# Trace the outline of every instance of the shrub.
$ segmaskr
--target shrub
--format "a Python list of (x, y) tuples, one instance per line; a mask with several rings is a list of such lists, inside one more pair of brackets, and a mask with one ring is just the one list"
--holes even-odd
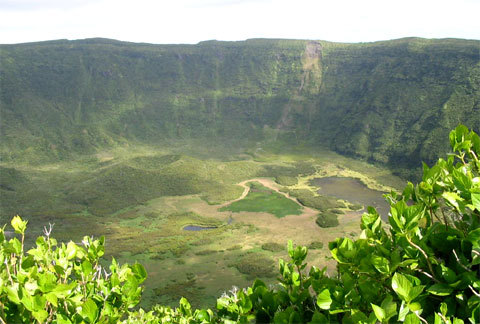
[(317, 225), (323, 228), (335, 227), (339, 225), (338, 218), (337, 214), (333, 213), (329, 211), (327, 211), (319, 214), (316, 220)]
[(268, 251), (275, 252), (283, 251), (284, 250), (284, 246), (280, 244), (273, 242), (270, 242), (262, 244), (261, 248)]
[(347, 207), (350, 209), (354, 211), (359, 211), (363, 209), (364, 208), (363, 205), (359, 204), (351, 204)]
[(249, 253), (235, 261), (231, 266), (235, 267), (240, 273), (247, 275), (248, 278), (252, 279), (260, 277), (273, 277), (275, 274), (272, 260), (264, 256), (253, 253)]
[(50, 236), (51, 229), (45, 229), (45, 235), (36, 239), (36, 246), (25, 252), (24, 240), (27, 223), (17, 216), (12, 219), (11, 224), (16, 233), (21, 236), (20, 240), (16, 237), (6, 241), (4, 233), (4, 229), (0, 229), (0, 268), (0, 316), (3, 323), (117, 323), (131, 308), (136, 306), (140, 300), (142, 289), (140, 285), (146, 278), (145, 268), (139, 264), (121, 266), (113, 259), (108, 267), (101, 266), (100, 259), (104, 254), (104, 237), (94, 240), (85, 236), (81, 246), (71, 241), (66, 244), (60, 244)]

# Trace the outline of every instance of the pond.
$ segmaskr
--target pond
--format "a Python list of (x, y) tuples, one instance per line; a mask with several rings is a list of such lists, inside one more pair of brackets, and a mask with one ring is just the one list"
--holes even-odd
[(319, 188), (318, 193), (327, 196), (331, 196), (348, 201), (352, 203), (375, 207), (383, 220), (387, 220), (390, 207), (389, 205), (382, 196), (385, 192), (374, 190), (369, 188), (359, 180), (355, 178), (343, 177), (327, 177), (323, 178), (316, 178), (311, 180), (311, 184)]
[(188, 225), (184, 227), (183, 226), (183, 230), (192, 231), (199, 231), (204, 230), (215, 229), (218, 227), (213, 226), (207, 227), (209, 226), (202, 226), (192, 225)]

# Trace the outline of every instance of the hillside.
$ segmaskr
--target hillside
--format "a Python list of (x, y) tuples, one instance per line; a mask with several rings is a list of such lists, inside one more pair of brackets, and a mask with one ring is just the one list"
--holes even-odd
[(158, 45), (130, 43), (104, 39), (66, 40), (0, 46), (0, 83), (1, 149), (2, 162), (36, 164), (130, 144), (174, 146), (183, 141), (196, 140), (200, 146), (251, 147), (257, 142), (280, 140), (294, 144), (304, 142), (317, 146), (326, 146), (338, 152), (402, 169), (417, 165), (420, 160), (430, 162), (448, 150), (447, 146), (437, 139), (446, 138), (448, 131), (460, 122), (477, 131), (480, 127), (480, 41), (454, 39), (432, 40), (410, 38), (383, 42), (356, 44), (344, 44), (319, 41), (253, 39), (242, 42), (226, 42), (208, 41), (193, 45)]

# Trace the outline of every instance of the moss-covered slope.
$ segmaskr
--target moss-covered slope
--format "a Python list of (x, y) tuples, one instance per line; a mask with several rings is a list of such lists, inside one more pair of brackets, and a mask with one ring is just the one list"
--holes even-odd
[(27, 161), (31, 163), (67, 158), (74, 154), (92, 153), (99, 149), (128, 143), (171, 144), (177, 140), (201, 139), (207, 143), (214, 140), (224, 145), (242, 145), (265, 140), (308, 141), (328, 146), (339, 152), (401, 167), (416, 165), (420, 159), (431, 161), (447, 149), (436, 139), (445, 137), (450, 129), (460, 122), (478, 131), (480, 123), (480, 84), (479, 41), (450, 39), (430, 40), (413, 38), (365, 44), (343, 44), (294, 40), (276, 40), (258, 39), (241, 42), (203, 42), (196, 45), (158, 45), (129, 43), (103, 39), (67, 40), (0, 46), (0, 77), (1, 155), (4, 162)]

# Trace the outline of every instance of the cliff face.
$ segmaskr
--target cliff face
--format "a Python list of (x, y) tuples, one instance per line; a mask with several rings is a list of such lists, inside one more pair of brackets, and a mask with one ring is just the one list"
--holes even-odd
[(232, 145), (269, 140), (306, 141), (328, 146), (339, 152), (402, 167), (417, 165), (420, 159), (430, 161), (445, 151), (444, 143), (449, 130), (460, 122), (478, 131), (480, 124), (480, 41), (407, 39), (364, 44), (341, 44), (325, 42), (256, 39), (243, 42), (203, 42), (196, 45), (158, 45), (127, 43), (102, 39), (90, 39), (78, 41), (60, 41), (0, 46), (0, 82), (1, 152), (3, 161), (46, 161), (94, 151), (101, 148), (132, 142), (160, 144), (179, 139), (221, 140)]

